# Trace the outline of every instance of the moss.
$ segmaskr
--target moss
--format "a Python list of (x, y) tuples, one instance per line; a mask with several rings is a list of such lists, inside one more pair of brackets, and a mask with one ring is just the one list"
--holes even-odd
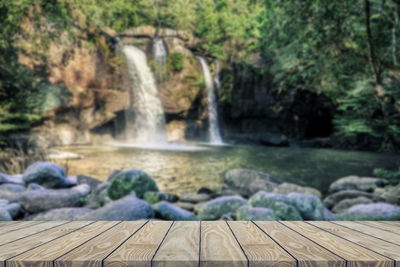
[(173, 54), (168, 55), (168, 69), (169, 69), (175, 72), (179, 72), (183, 70), (185, 66), (184, 61), (184, 56), (183, 54), (178, 52), (171, 53)]

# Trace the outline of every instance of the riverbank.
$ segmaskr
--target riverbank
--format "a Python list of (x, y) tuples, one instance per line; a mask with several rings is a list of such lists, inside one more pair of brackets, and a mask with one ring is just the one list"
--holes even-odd
[(152, 218), (167, 220), (333, 220), (400, 220), (400, 185), (390, 185), (386, 179), (351, 176), (340, 178), (329, 186), (329, 196), (323, 197), (318, 189), (286, 182), (269, 174), (246, 169), (232, 169), (225, 173), (221, 193), (204, 187), (195, 192), (190, 192), (177, 195), (161, 192), (155, 181), (145, 172), (135, 169), (113, 172), (104, 183), (91, 177), (81, 175), (75, 176), (66, 176), (63, 168), (55, 163), (45, 162), (36, 162), (27, 168), (23, 174), (13, 175), (0, 174), (0, 220), (134, 220)]

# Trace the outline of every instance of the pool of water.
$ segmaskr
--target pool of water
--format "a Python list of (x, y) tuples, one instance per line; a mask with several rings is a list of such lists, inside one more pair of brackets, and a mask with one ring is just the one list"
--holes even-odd
[(374, 167), (394, 169), (400, 158), (399, 154), (347, 151), (327, 149), (317, 149), (282, 147), (244, 146), (209, 146), (196, 144), (188, 147), (175, 146), (168, 149), (146, 148), (110, 145), (62, 147), (57, 150), (75, 153), (83, 156), (83, 159), (67, 160), (56, 160), (68, 168), (68, 175), (84, 174), (104, 180), (115, 170), (121, 170), (135, 168), (146, 171), (155, 180), (162, 191), (179, 194), (185, 192), (193, 192), (203, 186), (219, 190), (222, 184), (224, 173), (228, 170), (235, 168), (246, 168), (269, 173), (286, 181), (313, 187), (325, 192), (331, 183), (338, 178), (349, 175), (371, 176)]

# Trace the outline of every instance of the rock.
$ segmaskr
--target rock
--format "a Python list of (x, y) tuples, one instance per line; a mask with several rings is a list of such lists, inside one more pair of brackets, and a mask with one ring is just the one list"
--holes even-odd
[(387, 183), (384, 179), (376, 178), (361, 177), (355, 176), (349, 176), (338, 179), (330, 185), (329, 190), (332, 192), (336, 192), (346, 190), (356, 190), (368, 192), (373, 192), (376, 187), (381, 187), (387, 184)]
[(145, 193), (143, 199), (150, 203), (150, 204), (154, 204), (161, 201), (175, 202), (180, 199), (179, 198), (178, 196), (171, 194), (164, 193), (162, 192), (149, 191)]
[(18, 201), (21, 195), (27, 189), (23, 186), (18, 184), (3, 184), (1, 185), (0, 186), (0, 199), (6, 199), (11, 202), (15, 202)]
[(104, 182), (97, 186), (97, 188), (93, 190), (89, 196), (87, 198), (87, 205), (85, 205), (89, 208), (93, 208), (95, 209), (103, 206), (113, 201), (109, 198), (109, 197), (107, 192), (109, 184), (109, 182)]
[(1, 207), (0, 208), (0, 221), (12, 221), (12, 218), (7, 210)]
[(282, 194), (270, 193), (265, 192), (261, 191), (251, 197), (248, 202), (251, 206), (256, 207), (268, 208), (272, 210), (277, 217), (282, 220), (294, 220), (292, 221), (303, 220), (299, 212), (292, 204), (292, 200), (288, 197)]
[(336, 204), (345, 199), (349, 199), (356, 198), (361, 196), (370, 199), (375, 202), (382, 201), (384, 201), (384, 198), (376, 194), (364, 192), (363, 191), (351, 190), (343, 190), (345, 191), (340, 191), (327, 196), (323, 201), (326, 207), (330, 209)]
[(324, 220), (324, 211), (325, 207), (321, 200), (317, 197), (313, 195), (304, 194), (295, 192), (291, 193), (287, 196), (292, 200), (292, 204), (300, 213), (302, 218), (306, 220)]
[(335, 214), (331, 212), (331, 211), (326, 208), (324, 208), (323, 214), (324, 220), (328, 221), (332, 221), (336, 220), (336, 218)]
[(185, 193), (181, 195), (179, 199), (181, 200), (179, 201), (185, 202), (196, 203), (209, 201), (211, 198), (211, 196), (207, 194), (201, 194), (189, 193)]
[(119, 220), (135, 220), (152, 218), (154, 214), (151, 206), (146, 201), (139, 199), (132, 195), (128, 195), (118, 200), (112, 202), (103, 207), (93, 211), (79, 218), (81, 220), (104, 220), (108, 221)]
[(49, 162), (42, 162), (38, 161), (28, 167), (23, 175), (23, 180), (27, 185), (31, 183), (36, 183), (45, 187), (50, 188), (58, 188), (67, 187), (70, 183), (66, 180), (64, 170), (62, 167), (57, 164)]
[(34, 190), (30, 190), (23, 193), (22, 194), (19, 200), (19, 202), (23, 208), (27, 211), (31, 213), (36, 213), (47, 210), (68, 207), (74, 207), (81, 206), (86, 198), (90, 192), (90, 187), (84, 184), (68, 189), (54, 189)]
[(246, 221), (251, 220), (268, 221), (273, 220), (277, 220), (277, 218), (272, 210), (267, 208), (254, 208), (250, 206), (242, 206), (237, 210), (236, 215), (236, 220), (242, 221), (242, 220)]
[(277, 133), (264, 133), (266, 134), (262, 134), (259, 138), (259, 142), (263, 145), (270, 146), (287, 146), (289, 145), (289, 141), (287, 137), (285, 135)]
[(42, 190), (47, 189), (35, 183), (30, 183), (27, 188), (27, 190)]
[(228, 213), (223, 215), (217, 220), (230, 221), (235, 221), (236, 218), (236, 214), (234, 213)]
[(18, 184), (23, 185), (24, 183), (22, 179), (22, 175), (7, 175), (3, 173), (0, 172), (0, 185), (3, 184)]
[(370, 199), (362, 196), (360, 197), (349, 199), (345, 199), (333, 206), (332, 211), (336, 213), (340, 213), (353, 206), (360, 204), (370, 204), (374, 202)]
[(265, 173), (260, 172), (246, 169), (234, 169), (229, 171), (225, 174), (224, 185), (224, 189), (228, 189), (237, 193), (244, 197), (248, 197), (262, 190), (263, 191), (272, 192), (282, 181)]
[(92, 209), (86, 208), (62, 208), (58, 209), (54, 209), (39, 213), (29, 217), (29, 220), (38, 221), (70, 221), (77, 220), (81, 217), (93, 211)]
[(298, 185), (291, 183), (283, 183), (279, 185), (273, 190), (274, 193), (287, 194), (294, 192), (313, 195), (319, 198), (323, 197), (322, 196), (321, 192), (318, 190), (314, 188), (310, 187), (306, 187)]
[(246, 200), (239, 196), (227, 196), (223, 197), (220, 197), (207, 202), (202, 206), (198, 212), (198, 217), (202, 220), (214, 220), (219, 218), (223, 215), (231, 212), (234, 213), (242, 206), (247, 204)]
[(383, 188), (378, 188), (383, 191), (381, 192), (376, 192), (379, 190), (377, 189), (376, 188), (374, 193), (378, 193), (379, 195), (385, 199), (385, 202), (395, 205), (400, 205), (400, 184), (399, 184), (395, 186), (387, 186)]
[(159, 191), (157, 186), (153, 179), (151, 179), (145, 172), (135, 169), (131, 169), (133, 170), (124, 171), (118, 174), (113, 178), (112, 178), (108, 187), (108, 194), (111, 199), (115, 200), (120, 198), (134, 191), (138, 198), (143, 198), (145, 192), (152, 191)]
[(363, 204), (355, 205), (339, 215), (338, 214), (338, 219), (345, 220), (400, 220), (400, 207), (393, 205), (385, 203), (374, 203), (372, 204)]
[(165, 220), (177, 220), (181, 221), (194, 220), (198, 220), (198, 219), (193, 213), (183, 209), (170, 203), (166, 201), (161, 201), (152, 206), (154, 207), (153, 208), (157, 217), (158, 217)]
[(9, 204), (4, 206), (3, 208), (7, 210), (11, 217), (14, 219), (20, 215), (21, 211), (22, 211), (21, 206), (19, 203), (11, 203)]
[[(198, 203), (194, 205), (194, 211), (197, 215), (199, 212), (202, 208), (207, 202), (201, 202), (199, 203)], [(194, 204), (192, 203), (187, 203), (190, 204)]]
[(196, 192), (199, 194), (203, 194), (214, 195), (215, 193), (216, 192), (206, 187), (202, 187)]
[(10, 203), (9, 202), (7, 199), (6, 199), (0, 199), (0, 206), (4, 206)]
[(179, 202), (176, 202), (173, 204), (183, 209), (190, 211), (194, 211), (195, 205), (195, 204), (187, 202), (183, 202), (177, 201)]
[(93, 178), (89, 176), (82, 175), (78, 175), (76, 178), (77, 182), (78, 185), (82, 184), (86, 184), (90, 186), (92, 190), (93, 190), (99, 186), (102, 182), (99, 180), (95, 178)]

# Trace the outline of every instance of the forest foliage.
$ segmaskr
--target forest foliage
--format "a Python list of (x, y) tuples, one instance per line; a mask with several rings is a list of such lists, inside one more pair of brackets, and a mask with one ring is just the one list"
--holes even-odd
[[(292, 1), (278, 0), (120, 0), (26, 0), (12, 1), (0, 0), (0, 7), (0, 108), (0, 113), (40, 114), (40, 95), (43, 82), (38, 74), (19, 65), (16, 60), (16, 49), (13, 45), (14, 38), (19, 32), (22, 20), (32, 8), (40, 16), (45, 16), (52, 21), (57, 29), (63, 30), (77, 23), (83, 28), (94, 25), (119, 31), (142, 25), (152, 25), (159, 28), (167, 27), (189, 31), (202, 40), (200, 52), (233, 64), (250, 64), (252, 56), (257, 55), (262, 59), (258, 71), (271, 73), (278, 91), (295, 90), (309, 90), (329, 96), (338, 107), (335, 117), (335, 133), (344, 140), (349, 139), (361, 140), (366, 138), (380, 144), (382, 150), (391, 150), (400, 144), (400, 93), (399, 0), (296, 0)], [(77, 18), (78, 13), (84, 15), (85, 19)]]

